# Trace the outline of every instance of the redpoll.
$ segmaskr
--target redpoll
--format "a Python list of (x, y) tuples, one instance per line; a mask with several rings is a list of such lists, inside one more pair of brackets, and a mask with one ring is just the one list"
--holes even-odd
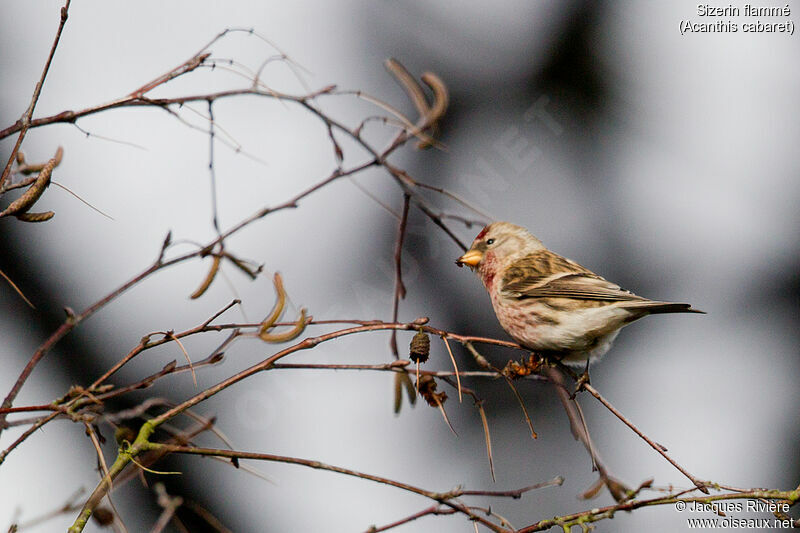
[(570, 364), (584, 364), (605, 354), (622, 327), (649, 314), (668, 313), (704, 313), (686, 304), (650, 300), (636, 295), (604, 279), (578, 264), (550, 251), (524, 228), (505, 222), (495, 222), (484, 228), (474, 240), (469, 250), (456, 261), (459, 266), (466, 265), (477, 271), (490, 296), (495, 313), (501, 325), (510, 336), (523, 347)]

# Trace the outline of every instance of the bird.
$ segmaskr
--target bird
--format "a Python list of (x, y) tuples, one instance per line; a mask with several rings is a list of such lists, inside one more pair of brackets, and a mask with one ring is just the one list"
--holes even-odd
[(580, 366), (595, 362), (610, 349), (621, 328), (647, 315), (666, 313), (704, 313), (688, 304), (651, 300), (637, 295), (604, 278), (575, 262), (551, 251), (525, 228), (508, 222), (493, 222), (482, 229), (466, 252), (455, 261), (459, 267), (466, 265), (478, 274), (490, 297), (497, 319), (505, 331), (523, 348), (571, 366)]

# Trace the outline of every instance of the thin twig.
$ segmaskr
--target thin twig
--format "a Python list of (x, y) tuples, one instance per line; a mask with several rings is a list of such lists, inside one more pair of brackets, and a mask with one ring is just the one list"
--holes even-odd
[(561, 368), (543, 364), (540, 371), (547, 377), (554, 386), (556, 394), (564, 409), (568, 419), (573, 437), (584, 445), (591, 460), (593, 470), (597, 471), (603, 484), (607, 487), (617, 501), (624, 500), (629, 490), (611, 474), (605, 465), (595, 447), (587, 426), (581, 409), (576, 399), (572, 397), (566, 386)]
[(24, 300), (27, 305), (33, 309), (37, 309), (29, 299), (28, 299), (19, 287), (0, 269), (0, 275), (12, 288), (16, 292), (18, 296)]
[[(79, 516), (70, 531), (74, 533), (81, 531), (93, 510), (109, 489), (111, 480), (123, 470), (134, 456), (146, 450), (152, 450), (151, 444), (148, 440), (157, 427), (192, 407), (254, 374), (270, 369), (279, 360), (293, 353), (315, 347), (319, 344), (346, 336), (369, 331), (384, 331), (394, 329), (412, 331), (421, 329), (426, 330), (439, 331), (424, 325), (427, 318), (407, 323), (373, 323), (351, 327), (313, 337), (309, 337), (276, 353), (264, 360), (200, 392), (178, 405), (144, 423), (135, 442), (126, 453), (120, 455), (110, 469), (110, 477), (99, 484), (86, 502)], [(487, 439), (487, 452), (490, 458), (490, 466), (493, 472), (491, 453), (491, 442), (485, 417), (480, 401), (472, 391), (466, 390), (464, 392), (472, 395), (481, 414)], [(503, 531), (498, 526), (481, 518), (481, 522), (494, 531)], [(471, 519), (477, 519), (473, 513), (466, 509)], [(458, 336), (449, 335), (454, 338)]]
[[(170, 242), (169, 238), (165, 240), (158, 259), (143, 271), (122, 285), (88, 307), (77, 315), (70, 311), (65, 321), (36, 351), (31, 357), (0, 406), (0, 408), (9, 408), (32, 372), (42, 358), (47, 353), (66, 335), (74, 329), (77, 325), (131, 288), (161, 269), (181, 263), (204, 254), (204, 250), (222, 242), (226, 238), (259, 219), (270, 213), (296, 206), (298, 201), (340, 177), (358, 172), (375, 164), (373, 160), (342, 171), (336, 171), (329, 177), (305, 190), (289, 200), (275, 207), (261, 209), (255, 214), (242, 221), (219, 236), (201, 250), (192, 251), (168, 260), (164, 260), (164, 253)], [(0, 412), (0, 433), (3, 432), (6, 415)], [(0, 465), (5, 456), (0, 454)]]
[(94, 206), (82, 198), (77, 194), (65, 186), (55, 181), (51, 181), (52, 184), (57, 186), (64, 190), (71, 195), (87, 206), (91, 209), (105, 217), (113, 221), (114, 218)]
[(444, 508), (440, 505), (436, 504), (406, 517), (380, 527), (372, 526), (365, 531), (365, 533), (380, 533), (409, 523), (423, 517), (433, 515), (437, 516), (444, 515), (451, 515), (457, 512), (455, 509), (449, 508)]
[(17, 526), (19, 530), (27, 529), (40, 524), (60, 515), (73, 512), (80, 508), (79, 499), (85, 492), (85, 488), (81, 487), (66, 499), (65, 503), (56, 509), (53, 510), (36, 517), (20, 523)]
[[(61, 414), (60, 411), (56, 411), (40, 419), (29, 428), (4, 450), (0, 454), (0, 464), (1, 466), (8, 454), (16, 448), (30, 436), (40, 428), (51, 421), (56, 418)], [(0, 431), (5, 428), (5, 414), (0, 414)]]
[(60, 18), (58, 28), (41, 75), (36, 85), (29, 105), (22, 117), (15, 124), (19, 133), (16, 143), (11, 153), (0, 178), (0, 190), (1, 190), (9, 175), (13, 163), (18, 153), (24, 138), (32, 123), (32, 116), (40, 95), (51, 64), (60, 40), (61, 35), (67, 20), (71, 0), (66, 0), (64, 5), (60, 11)]
[(531, 417), (530, 417), (522, 397), (521, 396), (513, 382), (508, 376), (503, 375), (509, 387), (512, 391), (520, 406), (522, 410), (527, 424), (531, 433), (531, 437), (535, 439), (538, 438), (537, 434), (534, 429)]
[(445, 345), (454, 368), (454, 372), (456, 379), (459, 398), (459, 404), (463, 401), (461, 384), (460, 377), (461, 374), (458, 369), (457, 363), (449, 343), (446, 335), (441, 337)]
[(492, 444), (487, 417), (483, 405), (483, 401), (476, 401), (476, 406), (479, 412), (485, 436), (485, 441), (491, 476), (493, 482), (496, 480), (493, 462)]
[(209, 161), (208, 165), (210, 176), (212, 215), (212, 222), (214, 229), (219, 236), (220, 230), (218, 217), (217, 194), (216, 178), (214, 160), (215, 123), (213, 111), (213, 100), (208, 100), (209, 128), (208, 132), (209, 136)]
[(632, 430), (694, 484), (699, 490), (706, 494), (709, 494), (707, 483), (698, 479), (680, 465), (665, 452), (663, 447), (651, 439), (646, 435), (597, 391), (593, 386), (588, 383), (583, 383), (582, 388), (586, 390), (619, 419)]
[(169, 496), (163, 483), (157, 483), (154, 487), (157, 497), (157, 501), (163, 510), (157, 521), (151, 529), (151, 533), (161, 533), (173, 518), (177, 509), (183, 504), (183, 498), (179, 496)]
[(197, 379), (193, 364), (185, 347), (181, 341), (174, 334), (174, 332), (166, 332), (166, 336), (173, 340), (177, 343), (187, 362), (190, 369), (194, 384), (195, 388), (198, 386)]
[[(619, 511), (630, 511), (645, 507), (670, 505), (674, 506), (677, 502), (689, 503), (693, 502), (707, 504), (717, 501), (743, 500), (763, 498), (773, 502), (786, 501), (791, 505), (795, 505), (800, 498), (800, 491), (788, 491), (753, 489), (749, 491), (707, 495), (700, 497), (685, 497), (673, 494), (649, 499), (633, 500), (618, 503), (614, 505), (586, 510), (578, 513), (574, 513), (540, 521), (520, 529), (515, 533), (531, 533), (559, 527), (568, 532), (573, 525), (585, 528), (589, 524), (605, 519), (611, 519)], [(684, 490), (679, 494), (685, 494)]]
[[(397, 322), (399, 309), (399, 301), (405, 298), (406, 294), (406, 288), (403, 282), (402, 275), (402, 255), (403, 243), (406, 232), (410, 200), (409, 194), (403, 194), (403, 203), (394, 250), (395, 274), (395, 286), (393, 294), (392, 322)], [(399, 359), (399, 354), (396, 335), (396, 330), (392, 330), (390, 340), (390, 348), (395, 359)]]
[(191, 500), (186, 500), (184, 503), (184, 507), (190, 509), (210, 526), (220, 533), (232, 533), (232, 531), (228, 528), (208, 510)]

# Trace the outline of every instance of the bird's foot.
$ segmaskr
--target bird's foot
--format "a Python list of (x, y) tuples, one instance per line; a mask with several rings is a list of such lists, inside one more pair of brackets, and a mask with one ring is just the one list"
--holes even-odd
[(582, 391), (585, 385), (590, 384), (589, 365), (588, 359), (584, 372), (577, 378), (576, 382), (576, 386), (574, 391), (570, 398), (574, 400), (578, 392)]

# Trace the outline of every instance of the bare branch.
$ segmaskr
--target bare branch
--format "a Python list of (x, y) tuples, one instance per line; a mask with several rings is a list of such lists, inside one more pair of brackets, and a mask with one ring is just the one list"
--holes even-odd
[(667, 454), (665, 448), (648, 437), (609, 402), (592, 386), (587, 383), (583, 383), (580, 387), (586, 390), (599, 401), (603, 405), (647, 443), (693, 483), (699, 490), (706, 494), (709, 494), (707, 483), (698, 479), (681, 466)]
[[(66, 0), (64, 5), (60, 11), (60, 18), (58, 28), (42, 73), (36, 85), (29, 105), (22, 117), (16, 123), (14, 132), (19, 131), (19, 136), (0, 177), (0, 189), (1, 191), (10, 173), (12, 164), (17, 156), (24, 138), (28, 130), (31, 126), (32, 116), (40, 95), (51, 64), (60, 40), (61, 35), (67, 20), (70, 6), (71, 0)], [(7, 136), (0, 133), (0, 138)]]

